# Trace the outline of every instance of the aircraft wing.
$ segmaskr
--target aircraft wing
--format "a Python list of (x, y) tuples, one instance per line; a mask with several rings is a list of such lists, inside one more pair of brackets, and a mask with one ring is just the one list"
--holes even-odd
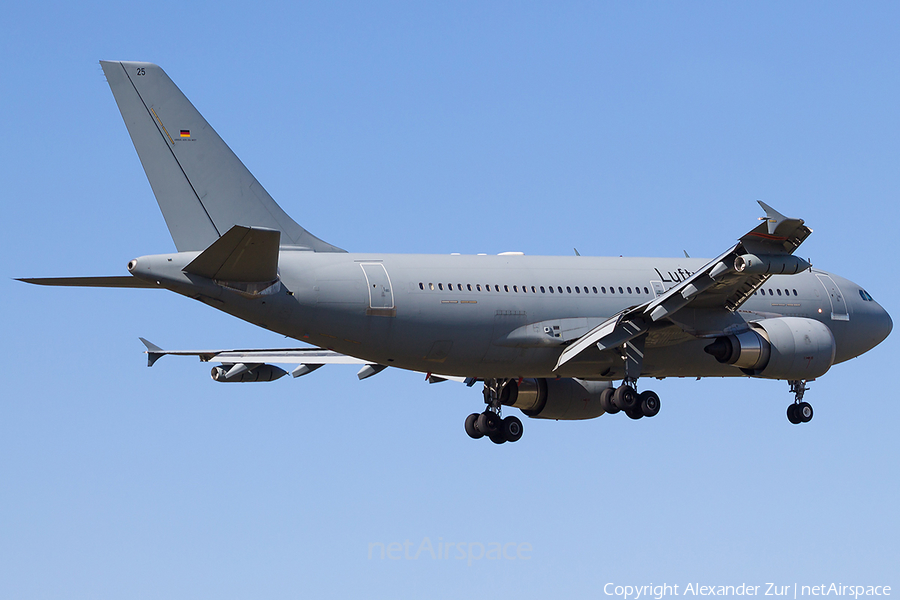
[[(384, 370), (386, 366), (336, 352), (331, 350), (319, 348), (244, 349), (218, 350), (164, 350), (143, 338), (139, 338), (147, 348), (148, 366), (151, 366), (164, 355), (187, 356), (197, 356), (203, 362), (217, 362), (228, 367), (226, 378), (217, 380), (226, 381), (233, 377), (267, 363), (300, 365), (291, 372), (294, 377), (305, 375), (325, 365), (337, 364), (364, 365), (358, 374), (359, 379), (370, 377)], [(464, 382), (466, 378), (428, 373), (425, 378), (432, 384), (448, 380)]]
[[(647, 332), (659, 322), (674, 323), (695, 336), (699, 329), (705, 329), (704, 335), (718, 335), (735, 326), (740, 326), (742, 320), (727, 319), (728, 315), (734, 313), (772, 274), (796, 274), (810, 267), (809, 263), (792, 254), (812, 232), (802, 220), (785, 217), (764, 203), (758, 202), (767, 214), (759, 225), (740, 238), (737, 243), (698, 271), (658, 297), (614, 315), (568, 346), (560, 356), (556, 369), (594, 345), (603, 350), (617, 347)], [(698, 318), (712, 324), (705, 327), (697, 327)]]

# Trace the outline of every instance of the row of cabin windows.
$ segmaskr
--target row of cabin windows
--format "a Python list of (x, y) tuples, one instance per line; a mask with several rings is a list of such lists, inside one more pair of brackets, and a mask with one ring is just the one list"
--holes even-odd
[[(488, 292), (529, 293), (529, 288), (531, 293), (573, 294), (573, 286), (565, 286), (565, 292), (562, 286), (525, 286), (493, 285), (487, 284), (483, 286), (479, 284), (455, 284), (431, 283), (427, 283), (427, 290), (449, 291)], [(649, 288), (636, 286), (633, 288), (629, 286), (620, 286), (616, 288), (611, 286), (608, 290), (610, 294), (650, 294)], [(598, 287), (594, 286), (574, 286), (574, 294), (606, 294), (608, 289), (604, 286)], [(426, 290), (426, 284), (419, 282), (419, 290)]]
[[(776, 290), (768, 289), (768, 295), (771, 296), (775, 295), (780, 296), (791, 296), (791, 291), (793, 292), (793, 296), (798, 296), (798, 293), (796, 289), (791, 290), (785, 289), (783, 295), (781, 289), (774, 289)], [(762, 289), (754, 293), (754, 295), (758, 294), (766, 295), (767, 291), (766, 289)]]
[[(466, 284), (464, 289), (463, 284), (457, 283), (454, 289), (454, 284), (428, 283), (427, 288), (432, 291), (436, 289), (440, 291), (459, 291), (480, 292), (484, 291), (491, 292), (493, 287), (489, 284), (484, 285), (476, 284)], [(612, 287), (608, 290), (610, 294), (626, 294), (650, 294), (649, 288), (637, 286), (633, 287), (624, 286)], [(775, 296), (798, 296), (797, 290), (779, 289), (771, 290), (761, 289), (753, 294)], [(546, 286), (531, 286), (531, 293), (564, 293), (562, 286)], [(598, 290), (598, 286), (584, 286), (583, 293), (606, 294), (608, 289), (602, 285)], [(519, 286), (502, 285), (502, 292), (520, 293)], [(574, 293), (581, 294), (582, 290), (581, 286), (574, 286)], [(528, 293), (529, 286), (521, 286), (521, 293)], [(573, 293), (572, 286), (565, 286), (565, 293)], [(501, 292), (501, 286), (495, 284), (492, 291)], [(420, 281), (419, 286), (420, 290), (426, 290), (426, 285)]]

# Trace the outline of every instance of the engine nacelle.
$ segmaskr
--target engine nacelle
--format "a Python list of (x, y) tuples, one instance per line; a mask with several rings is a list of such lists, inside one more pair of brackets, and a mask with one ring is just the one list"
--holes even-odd
[(237, 372), (229, 377), (226, 376), (231, 370), (244, 365), (238, 365), (226, 366), (222, 365), (213, 367), (211, 371), (211, 376), (214, 381), (221, 382), (267, 382), (276, 380), (287, 374), (284, 370), (276, 366), (265, 364), (249, 365), (244, 369)]
[(804, 380), (813, 379), (825, 374), (834, 362), (835, 352), (835, 342), (831, 330), (821, 322), (812, 319), (796, 317), (782, 317), (750, 323), (751, 330), (738, 334), (721, 337), (705, 348), (706, 352), (715, 357), (720, 363), (734, 365), (749, 375), (772, 379), (789, 379)]
[(746, 254), (737, 257), (734, 262), (734, 268), (736, 272), (750, 274), (796, 274), (810, 268), (811, 265), (806, 261), (798, 257), (791, 255), (760, 255)]
[(501, 391), (501, 403), (521, 409), (528, 417), (562, 420), (579, 420), (595, 418), (604, 413), (599, 400), (601, 391), (612, 386), (611, 382), (602, 382), (588, 381), (570, 378), (560, 379), (530, 379), (512, 380)]

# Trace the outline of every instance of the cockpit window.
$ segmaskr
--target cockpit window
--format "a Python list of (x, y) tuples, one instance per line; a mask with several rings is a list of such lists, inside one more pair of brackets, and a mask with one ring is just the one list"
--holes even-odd
[(869, 293), (862, 289), (861, 290), (860, 288), (859, 293), (861, 297), (864, 301), (875, 301)]

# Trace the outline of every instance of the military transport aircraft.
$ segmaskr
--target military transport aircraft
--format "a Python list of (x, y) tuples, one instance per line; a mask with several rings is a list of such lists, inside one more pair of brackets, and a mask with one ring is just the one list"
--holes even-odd
[(519, 440), (524, 428), (516, 416), (501, 417), (502, 406), (516, 407), (531, 418), (588, 419), (621, 411), (633, 419), (656, 416), (661, 406), (657, 393), (636, 387), (641, 377), (755, 377), (786, 380), (794, 397), (786, 415), (793, 424), (810, 421), (813, 409), (803, 398), (807, 382), (826, 373), (832, 365), (863, 354), (884, 340), (893, 328), (889, 315), (864, 289), (849, 280), (814, 268), (793, 253), (812, 231), (799, 219), (786, 217), (760, 201), (766, 217), (715, 259), (525, 256), (515, 252), (498, 255), (409, 255), (349, 253), (316, 237), (289, 218), (158, 65), (149, 63), (100, 61), (177, 249), (177, 253), (138, 257), (129, 262), (127, 276), (23, 279), (34, 284), (167, 289), (312, 346), (293, 349), (166, 351), (145, 340), (150, 367), (164, 354), (193, 355), (216, 363), (211, 376), (219, 382), (273, 381), (287, 373), (275, 364), (293, 364), (295, 378), (329, 364), (360, 364), (360, 380), (391, 367), (426, 373), (430, 381), (483, 382), (485, 410), (466, 417), (465, 429), (472, 438), (487, 437), (495, 443)]

